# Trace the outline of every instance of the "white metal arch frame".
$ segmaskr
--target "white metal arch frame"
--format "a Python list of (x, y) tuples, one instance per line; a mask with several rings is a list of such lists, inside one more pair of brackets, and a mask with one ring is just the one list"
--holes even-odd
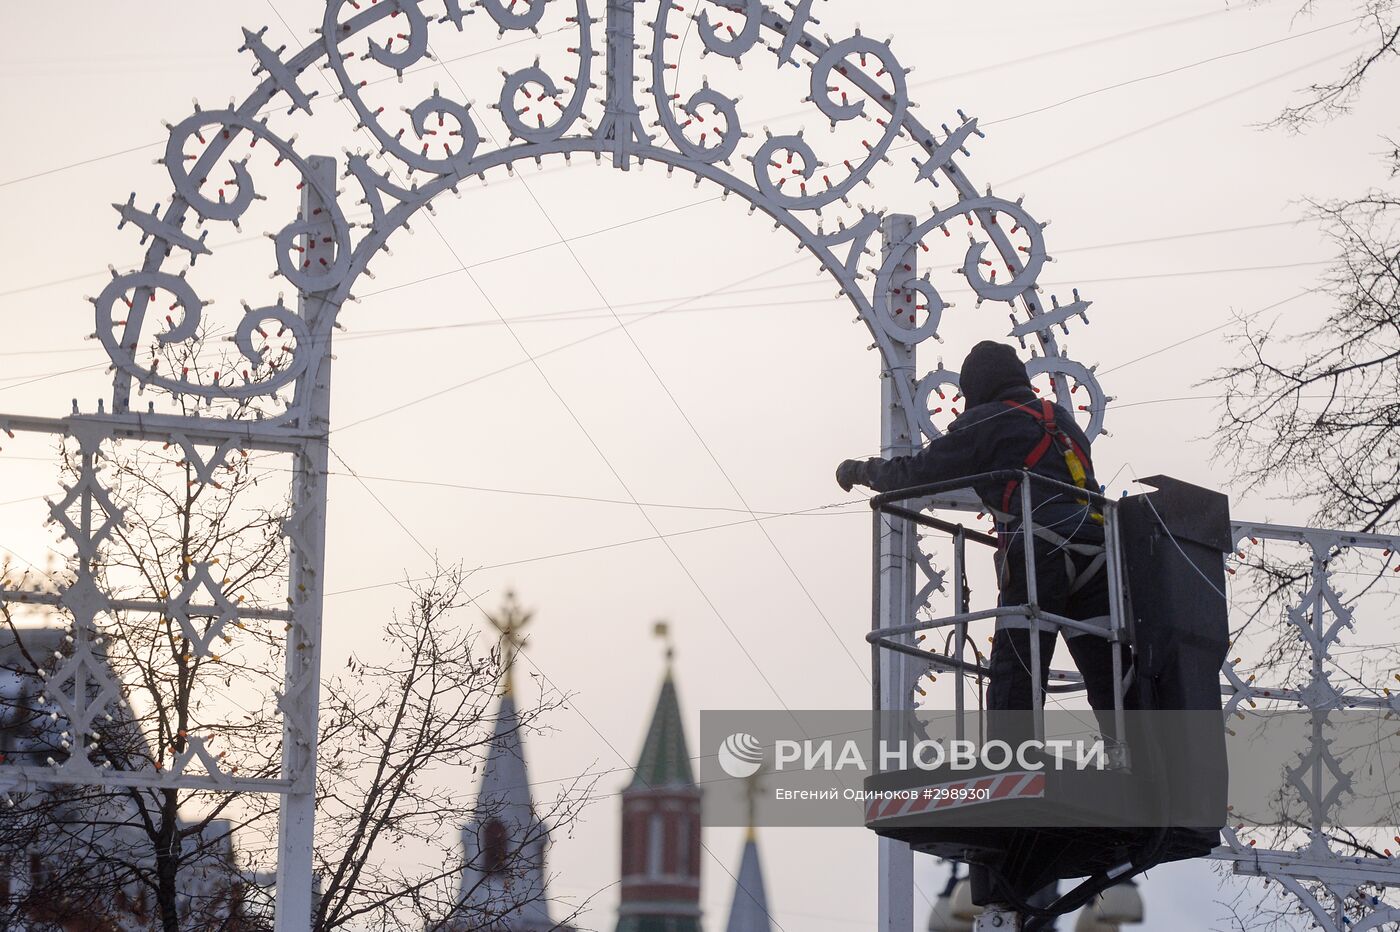
[[(1006, 302), (1012, 309), (1011, 335), (1039, 351), (1031, 371), (1051, 378), (1056, 396), (1068, 404), (1072, 385), (1087, 389), (1087, 403), (1076, 406), (1091, 437), (1101, 434), (1108, 401), (1091, 368), (1063, 356), (1054, 331), (1086, 320), (1087, 300), (1043, 305), (1036, 282), (1048, 258), (1041, 224), (1017, 201), (978, 190), (959, 165), (980, 129), (959, 111), (957, 125), (933, 132), (913, 117), (904, 70), (889, 44), (855, 33), (839, 40), (812, 35), (814, 0), (788, 0), (782, 13), (756, 0), (717, 0), (689, 13), (669, 0), (570, 0), (328, 0), (315, 41), (289, 55), (265, 44), (266, 28), (242, 36), (262, 81), (240, 105), (195, 112), (172, 127), (163, 160), (174, 191), (165, 205), (143, 212), (132, 197), (116, 209), (148, 245), (139, 269), (117, 274), (95, 300), (97, 333), (115, 369), (111, 411), (51, 418), (0, 415), (0, 429), (71, 435), (82, 449), (82, 478), (51, 511), (77, 549), (73, 583), (60, 592), (0, 590), (0, 598), (49, 604), (72, 616), (73, 652), (46, 671), (55, 705), (74, 736), (68, 757), (44, 767), (0, 767), (0, 788), (52, 782), (247, 790), (282, 794), (277, 928), (306, 929), (310, 908), (331, 348), (336, 316), (374, 256), (434, 197), (521, 160), (590, 154), (624, 170), (650, 160), (720, 186), (791, 233), (834, 280), (868, 327), (883, 360), (882, 447), (887, 454), (910, 451), (939, 432), (932, 409), (956, 403), (958, 376), (940, 365), (920, 377), (914, 349), (934, 335), (950, 306), (915, 261), (962, 219), (972, 235), (957, 264), (977, 301)], [(157, 605), (130, 603), (103, 593), (86, 567), (118, 515), (96, 474), (103, 446), (119, 438), (181, 444), (204, 483), (233, 450), (260, 449), (292, 454), (294, 514), (285, 528), (293, 553), (286, 606), (250, 606), (229, 602), (205, 567), (192, 586)], [(123, 607), (212, 620), (193, 640), (206, 646), (217, 627), (254, 617), (285, 621), (289, 628), (286, 678), (279, 702), (286, 723), (281, 774), (255, 780), (230, 773), (195, 739), (168, 767), (116, 771), (95, 757), (91, 726), (120, 691), (100, 665), (100, 615)], [(161, 372), (151, 349), (201, 338), (207, 305), (185, 273), (170, 266), (212, 253), (186, 225), (238, 224), (260, 195), (247, 154), (234, 155), (235, 144), (269, 147), (295, 175), (303, 195), (300, 213), (271, 237), (278, 275), (298, 291), (298, 306), (248, 307), (229, 329), (239, 361), (213, 374)], [(429, 38), (434, 29), (466, 29), (472, 15), (505, 33), (538, 30), (553, 3), (577, 36), (570, 75), (557, 77), (536, 64), (504, 74), (494, 108), (510, 139), (488, 150), (473, 105), (435, 93), (406, 109), (405, 126), (365, 99), (366, 83), (351, 67), (375, 67), (397, 75), (433, 58)], [(810, 80), (806, 102), (831, 126), (870, 124), (879, 128), (860, 159), (823, 162), (803, 133), (770, 135), (749, 145), (738, 101), (706, 81), (687, 97), (666, 88), (667, 52), (679, 14), (692, 16), (706, 53), (748, 63), (771, 51), (778, 67), (806, 67)], [(303, 154), (261, 114), (281, 105), (309, 115), (320, 93), (309, 87), (311, 68), (320, 66), (391, 168), (381, 175), (364, 154), (349, 155), (344, 168), (371, 214), (368, 223), (351, 224), (340, 203), (333, 161)], [(850, 196), (876, 174), (952, 191), (953, 201), (920, 218), (852, 208)], [(877, 554), (910, 614), (943, 580), (910, 536), (892, 527)], [(908, 850), (881, 842), (881, 931), (913, 928)], [(148, 389), (208, 402), (210, 418), (135, 411), (132, 393)], [(211, 416), (220, 403), (280, 400), (285, 410), (253, 419)], [(881, 679), (901, 704), (910, 704), (915, 671), (900, 667)], [(873, 277), (860, 267), (878, 234), (882, 249)], [(903, 136), (918, 154), (902, 165), (889, 156)], [(983, 276), (989, 244), (1009, 277)], [(588, 104), (600, 70), (605, 83), (599, 108)], [(170, 296), (169, 315), (152, 310), (160, 291)], [(186, 156), (192, 139), (204, 148)]]
[[(661, 0), (651, 22), (649, 97), (662, 140), (647, 131), (635, 87), (637, 0), (609, 0), (604, 18), (590, 18), (585, 0), (573, 0), (577, 67), (566, 94), (538, 64), (505, 75), (495, 108), (511, 136), (509, 144), (484, 153), (472, 107), (437, 93), (406, 110), (417, 144), (384, 124), (384, 107), (371, 107), (345, 61), (356, 56), (398, 73), (430, 57), (428, 35), (436, 24), (464, 26), (470, 14), (485, 11), (500, 31), (537, 30), (550, 0), (515, 3), (481, 0), (469, 10), (450, 0), (436, 18), (425, 12), (428, 0), (331, 1), (316, 40), (289, 58), (265, 46), (261, 32), (245, 32), (245, 49), (255, 56), (263, 81), (239, 107), (199, 111), (171, 128), (164, 160), (175, 191), (170, 203), (157, 213), (120, 204), (121, 215), (151, 239), (141, 270), (115, 277), (97, 300), (98, 334), (118, 371), (114, 409), (128, 410), (132, 383), (212, 400), (270, 395), (292, 384), (309, 363), (301, 350), (292, 364), (270, 372), (250, 336), (267, 322), (291, 329), (302, 350), (325, 346), (336, 313), (373, 257), (418, 210), (462, 182), (525, 159), (592, 154), (622, 169), (651, 160), (721, 186), (790, 231), (834, 279), (862, 316), (886, 360), (935, 334), (945, 303), (931, 282), (909, 276), (898, 262), (885, 261), (867, 293), (858, 261), (879, 227), (880, 214), (863, 212), (831, 233), (821, 227), (822, 208), (849, 207), (849, 195), (881, 166), (895, 140), (905, 135), (922, 150), (910, 173), (919, 181), (949, 180), (959, 199), (921, 221), (908, 237), (911, 244), (963, 217), (985, 238), (967, 247), (962, 272), (979, 299), (1019, 304), (1014, 336), (1035, 338), (1045, 357), (1060, 355), (1052, 328), (1083, 316), (1087, 301), (1044, 310), (1034, 284), (1047, 258), (1041, 225), (1017, 202), (978, 193), (956, 162), (978, 125), (968, 118), (940, 139), (911, 114), (903, 70), (888, 44), (856, 34), (835, 42), (804, 33), (814, 0), (803, 0), (787, 18), (754, 1), (714, 5), (725, 17), (742, 16), (745, 25), (725, 39), (703, 10), (695, 16), (705, 51), (737, 60), (767, 47), (782, 67), (805, 55), (811, 78), (810, 103), (833, 126), (869, 116), (879, 107), (881, 132), (861, 162), (824, 166), (802, 133), (768, 136), (752, 153), (738, 155), (744, 132), (735, 101), (706, 84), (677, 107), (690, 119), (677, 121), (664, 82), (672, 0)], [(228, 158), (235, 141), (268, 142), (321, 198), (331, 230), (330, 262), (308, 267), (294, 249), (305, 222), (300, 217), (274, 236), (278, 273), (301, 292), (319, 294), (332, 312), (312, 333), (284, 307), (249, 309), (234, 334), (245, 365), (204, 383), (154, 371), (137, 361), (137, 348), (151, 323), (140, 300), (124, 307), (123, 296), (155, 288), (168, 290), (182, 309), (180, 322), (155, 335), (162, 343), (193, 338), (205, 307), (185, 278), (161, 270), (171, 251), (203, 255), (209, 248), (182, 229), (186, 221), (236, 223), (259, 196), (245, 158)], [(310, 177), (304, 158), (259, 115), (280, 97), (309, 114), (316, 92), (304, 89), (306, 69), (320, 63), (392, 165), (427, 178), (406, 188), (377, 173), (362, 154), (351, 156), (344, 172), (359, 185), (373, 217), (357, 242), (331, 188)], [(596, 60), (592, 33), (604, 21), (607, 89), (599, 126), (580, 133)], [(1044, 364), (1062, 390), (1070, 371), (1094, 387), (1090, 433), (1101, 430), (1104, 399), (1090, 370), (1051, 359)], [(913, 326), (889, 309), (888, 296), (903, 285), (928, 302), (925, 322)], [(386, 18), (403, 16), (404, 49), (394, 51), (362, 35)], [(530, 127), (515, 110), (521, 96), (558, 103), (557, 117)], [(202, 191), (203, 182), (227, 159), (234, 196), (215, 200)], [(897, 385), (899, 403), (931, 435), (938, 431), (915, 405), (916, 385)], [(1011, 278), (998, 282), (981, 275), (987, 243), (994, 245)], [(835, 102), (827, 89), (835, 74), (863, 92), (865, 100)], [(707, 109), (724, 128), (702, 129), (699, 142), (686, 131)], [(212, 136), (194, 164), (186, 167), (185, 145), (208, 131)], [(731, 170), (739, 157), (752, 163), (751, 178)], [(758, 42), (764, 29), (781, 41), (769, 47)], [(1019, 231), (1028, 242), (1018, 249), (1013, 238)]]

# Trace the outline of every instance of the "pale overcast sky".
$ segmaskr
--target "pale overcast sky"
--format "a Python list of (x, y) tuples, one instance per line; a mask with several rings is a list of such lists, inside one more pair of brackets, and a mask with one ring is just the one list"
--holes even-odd
[[(544, 783), (587, 769), (614, 770), (636, 756), (663, 667), (650, 623), (668, 617), (677, 638), (677, 677), (693, 747), (701, 708), (795, 708), (862, 707), (868, 700), (862, 634), (869, 622), (869, 511), (832, 483), (835, 462), (878, 448), (878, 365), (868, 334), (807, 257), (739, 203), (652, 167), (625, 174), (576, 162), (521, 170), (529, 189), (503, 175), (438, 202), (438, 221), (397, 237), (342, 318), (350, 330), (336, 347), (333, 449), (369, 482), (395, 521), (352, 478), (331, 485), (326, 669), (379, 642), (379, 623), (402, 595), (389, 584), (428, 565), (423, 548), (481, 569), (474, 581), (489, 603), (510, 585), (537, 611), (528, 658), (575, 701), (551, 738), (528, 747), (533, 778)], [(1218, 327), (1229, 317), (1292, 299), (1272, 313), (1302, 324), (1327, 310), (1308, 290), (1332, 255), (1301, 202), (1356, 193), (1385, 180), (1380, 135), (1392, 128), (1395, 70), (1385, 69), (1353, 115), (1301, 136), (1259, 129), (1303, 84), (1332, 75), (1360, 43), (1348, 1), (1322, 0), (1303, 18), (1292, 0), (1227, 6), (1220, 0), (941, 3), (924, 0), (821, 4), (822, 31), (892, 36), (924, 124), (954, 123), (959, 107), (983, 121), (965, 171), (1052, 222), (1044, 281), (1065, 299), (1076, 285), (1095, 305), (1067, 339), (1073, 357), (1095, 363), (1115, 403), (1094, 459), (1116, 492), (1134, 476), (1163, 472), (1219, 488), (1227, 479), (1211, 458), (1211, 390), (1197, 384), (1230, 358)], [(315, 0), (217, 4), (5, 4), (0, 179), (1, 410), (58, 415), (110, 392), (86, 296), (101, 290), (109, 262), (123, 270), (141, 261), (134, 235), (116, 231), (112, 201), (167, 199), (161, 122), (247, 95), (254, 85), (239, 28), (269, 26), (268, 44), (302, 46), (322, 14)], [(869, 928), (874, 911), (874, 837), (861, 830), (773, 830), (761, 834), (773, 915), (787, 931)], [(750, 130), (807, 127), (819, 148), (826, 129), (796, 72), (697, 60), (685, 56), (681, 84), (693, 90), (702, 71), (741, 102)], [(556, 895), (584, 899), (616, 881), (618, 802), (609, 796), (552, 853)], [(521, 68), (563, 42), (557, 35), (500, 48), (483, 16), (449, 47), (452, 75), (483, 108), (499, 94), (498, 67)], [(1209, 867), (1188, 864), (1156, 870), (1145, 886), (1150, 930), (1205, 928), (1221, 916)], [(266, 241), (218, 228), (209, 242), (229, 245), (208, 294), (225, 314), (275, 288)], [(1006, 308), (962, 299), (949, 313), (944, 345), (922, 349), (929, 368), (941, 350), (954, 368), (973, 339), (1006, 335)], [(325, 100), (297, 129), (303, 155), (363, 145), (341, 108)], [(12, 508), (0, 512), (0, 543), (39, 563), (49, 537)], [(926, 214), (930, 192), (896, 185), (857, 192), (866, 205)], [(445, 77), (435, 70), (376, 88), (379, 102), (412, 106)], [(6, 500), (53, 488), (45, 463), (6, 464)], [(707, 926), (721, 928), (733, 885), (719, 864), (705, 863)], [(1260, 494), (1235, 500), (1237, 515), (1301, 521), (1305, 506)], [(745, 283), (637, 325), (558, 349), (613, 326), (612, 314), (654, 311), (732, 283)], [(707, 830), (709, 849), (737, 871), (740, 832)], [(505, 314), (573, 413), (563, 408), (498, 322)], [(764, 521), (769, 540), (751, 521), (734, 488), (756, 512), (796, 512), (849, 500), (851, 506)], [(584, 924), (611, 927), (616, 888), (599, 894)], [(943, 870), (925, 864), (920, 883), (933, 894)], [(651, 522), (673, 538), (591, 550), (655, 534)], [(940, 268), (961, 263), (958, 250), (934, 254)], [(628, 503), (614, 468), (646, 509)]]

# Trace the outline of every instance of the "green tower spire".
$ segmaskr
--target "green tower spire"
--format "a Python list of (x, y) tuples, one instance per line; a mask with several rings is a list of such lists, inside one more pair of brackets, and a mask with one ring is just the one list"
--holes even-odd
[[(622, 855), (619, 915), (616, 932), (700, 932), (701, 793), (694, 780), (672, 668), (673, 651), (668, 640), (666, 670), (634, 776), (622, 795)], [(665, 638), (669, 633), (667, 624), (659, 622), (655, 633)]]

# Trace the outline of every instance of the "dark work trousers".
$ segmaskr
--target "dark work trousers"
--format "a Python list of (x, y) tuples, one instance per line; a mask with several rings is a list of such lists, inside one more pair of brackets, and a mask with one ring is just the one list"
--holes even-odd
[[(999, 620), (990, 658), (990, 680), (987, 699), (989, 736), (1015, 744), (1034, 736), (1033, 718), (1027, 713), (1032, 708), (1031, 633), (1025, 619)], [(1038, 605), (1044, 610), (1075, 620), (1103, 619), (1102, 628), (1108, 631), (1109, 593), (1106, 570), (1101, 566), (1080, 583), (1078, 577), (1091, 573), (1092, 555), (1072, 553), (1048, 541), (1036, 540), (1035, 557)], [(1093, 634), (1064, 631), (1072, 659), (1085, 680), (1089, 700), (1103, 735), (1113, 735), (1114, 686), (1112, 666), (1113, 648), (1108, 641)], [(997, 553), (1000, 587), (1000, 606), (1026, 605), (1027, 595), (1022, 537), (1012, 536), (1007, 549)], [(973, 903), (985, 906), (1005, 899), (994, 890), (987, 866), (974, 862), (970, 866)], [(1040, 677), (1043, 696), (1058, 638), (1055, 629), (1040, 633)], [(1054, 883), (1041, 891), (1017, 890), (1036, 906), (1047, 906), (1057, 893)], [(1121, 646), (1122, 668), (1126, 676), (1131, 667), (1130, 651)], [(1135, 708), (1134, 690), (1129, 689), (1124, 699), (1124, 709)]]
[[(1106, 569), (1101, 565), (1093, 569), (1094, 555), (1074, 553), (1047, 541), (1036, 540), (1037, 604), (1044, 610), (1075, 620), (1094, 621), (1108, 631), (1109, 593)], [(1000, 619), (991, 654), (987, 708), (993, 712), (1030, 710), (1032, 706), (1031, 658), (1031, 633), (1025, 618)], [(1064, 630), (1070, 654), (1084, 679), (1091, 708), (1110, 713), (1114, 705), (1113, 647), (1105, 638)], [(1027, 601), (1024, 558), (1019, 535), (1011, 539), (1008, 549), (998, 553), (1001, 606), (1024, 605)], [(1040, 679), (1044, 704), (1044, 688), (1058, 640), (1054, 628), (1040, 634)], [(1132, 667), (1129, 650), (1120, 646), (1124, 676)], [(1133, 708), (1133, 690), (1129, 690), (1123, 707)], [(1100, 716), (1101, 729), (1111, 724), (1111, 716)], [(1021, 733), (1029, 732), (1028, 720), (1015, 729)], [(1006, 734), (1009, 729), (992, 726), (992, 732)], [(1015, 716), (993, 716), (1009, 724)]]

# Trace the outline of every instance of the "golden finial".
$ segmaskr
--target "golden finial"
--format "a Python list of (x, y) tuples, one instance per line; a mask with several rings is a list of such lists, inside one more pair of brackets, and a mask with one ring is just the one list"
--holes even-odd
[(757, 807), (758, 801), (763, 789), (762, 784), (763, 768), (760, 768), (747, 778), (745, 782), (745, 796), (747, 808), (747, 820), (746, 841), (756, 841)]
[(487, 612), (486, 617), (501, 636), (501, 661), (504, 673), (501, 696), (510, 696), (513, 689), (512, 673), (516, 654), (525, 642), (520, 633), (533, 617), (533, 612), (528, 612), (522, 609), (513, 590), (507, 590), (502, 608), (496, 616)]
[(668, 675), (671, 670), (675, 653), (674, 644), (670, 630), (669, 621), (659, 620), (654, 623), (653, 630), (654, 636), (662, 639), (665, 645), (665, 656)]

